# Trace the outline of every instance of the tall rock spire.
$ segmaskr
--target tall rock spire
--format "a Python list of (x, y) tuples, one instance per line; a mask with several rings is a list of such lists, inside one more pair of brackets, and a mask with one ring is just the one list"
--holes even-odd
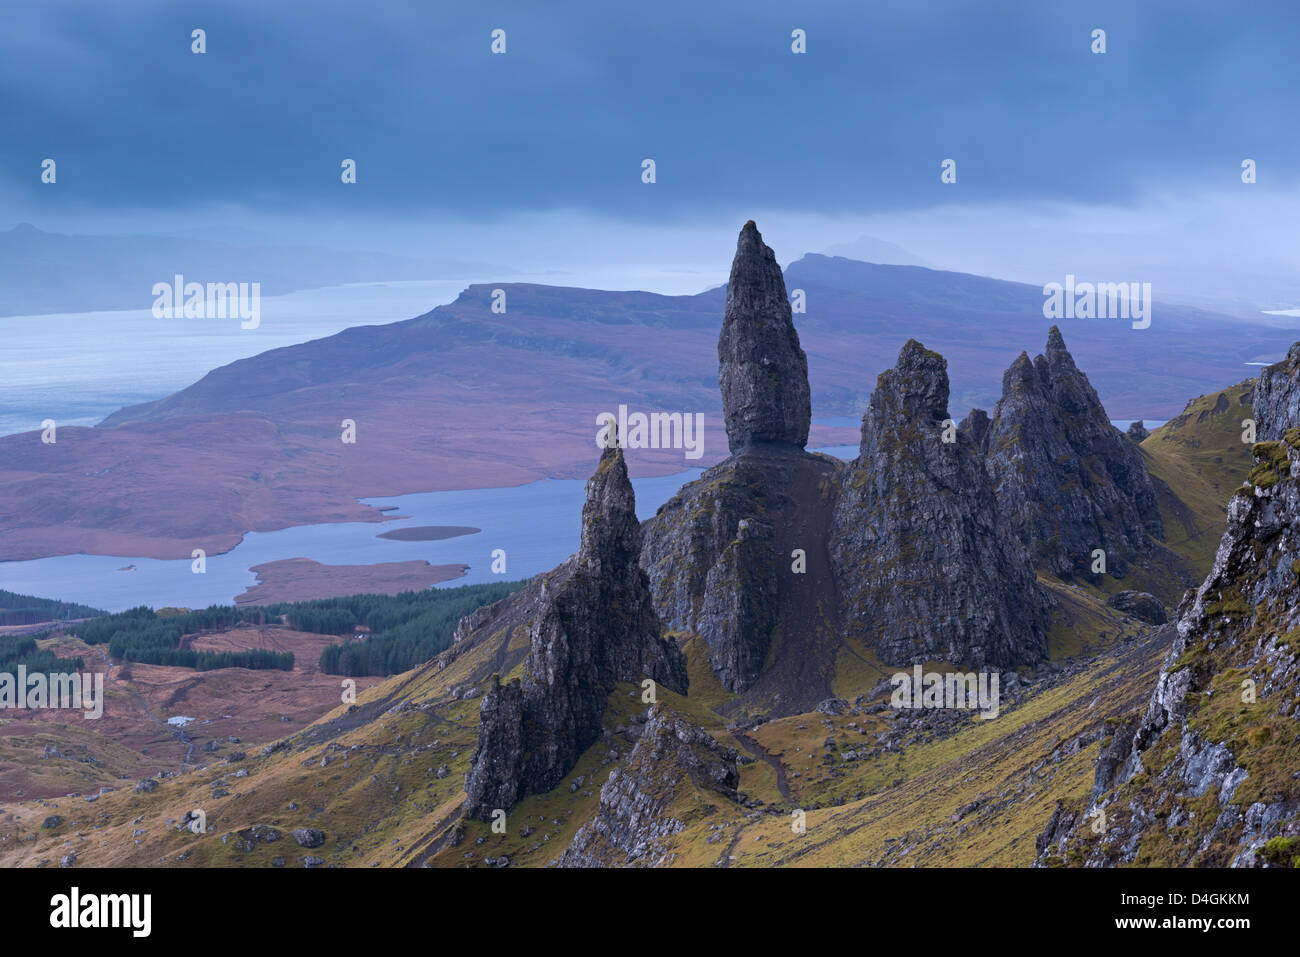
[[(728, 691), (750, 694), (749, 703), (766, 708), (811, 707), (832, 694), (816, 649), (838, 634), (838, 607), (826, 552), (830, 502), (808, 490), (832, 490), (840, 464), (833, 459), (805, 452), (811, 413), (806, 359), (794, 328), (783, 277), (774, 255), (751, 220), (741, 230), (730, 279), (719, 344), (719, 378), (731, 456), (682, 489), (646, 523), (646, 542), (642, 555), (660, 618), (668, 630), (701, 637), (718, 680)], [(810, 574), (789, 572), (795, 552), (815, 570)]]
[(724, 318), (718, 346), (720, 383), (729, 448), (734, 453), (753, 444), (782, 445), (802, 449), (807, 442), (811, 413), (806, 357), (795, 330), (783, 276), (772, 249), (765, 244), (752, 219), (741, 230), (728, 285)]

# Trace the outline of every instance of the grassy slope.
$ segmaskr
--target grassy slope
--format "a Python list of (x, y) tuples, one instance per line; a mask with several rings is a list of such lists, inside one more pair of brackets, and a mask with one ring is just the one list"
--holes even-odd
[(1166, 544), (1191, 563), (1203, 575), (1212, 564), (1214, 553), (1223, 530), (1227, 501), (1252, 468), (1251, 444), (1242, 442), (1242, 420), (1253, 417), (1250, 401), (1254, 379), (1189, 401), (1183, 413), (1151, 433), (1141, 445), (1150, 473), (1174, 491), (1177, 501), (1162, 493), (1158, 499), (1166, 530)]

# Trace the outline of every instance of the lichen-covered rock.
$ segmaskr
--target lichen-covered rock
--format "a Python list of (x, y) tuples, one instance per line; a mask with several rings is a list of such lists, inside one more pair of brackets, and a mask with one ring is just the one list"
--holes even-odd
[(845, 470), (831, 527), (832, 560), (846, 627), (864, 635), (885, 661), (895, 664), (941, 659), (972, 665), (1012, 666), (1036, 661), (1045, 656), (1049, 599), (1039, 587), (1026, 550), (998, 524), (993, 489), (971, 435), (981, 428), (976, 418), (965, 430), (946, 425), (949, 388), (946, 359), (911, 339), (900, 352), (896, 367), (881, 374), (864, 416), (860, 456)]
[(1253, 447), (1259, 463), (1229, 504), (1226, 528), (1211, 570), (1198, 590), (1180, 606), (1176, 636), (1145, 711), (1122, 722), (1102, 753), (1089, 806), (1064, 814), (1040, 840), (1039, 865), (1066, 863), (1102, 866), (1136, 862), (1161, 865), (1232, 866), (1290, 864), (1300, 853), (1300, 743), (1294, 731), (1300, 709), (1300, 413), (1268, 389), (1287, 390), (1291, 383), (1276, 375), (1256, 401), (1287, 416), (1270, 423), (1284, 438)]
[(1111, 424), (1088, 378), (1075, 365), (1056, 326), (1050, 330), (1045, 354), (1031, 361), (1023, 351), (1003, 376), (1003, 392), (982, 441), (986, 469), (993, 482), (1001, 520), (1016, 533), (1046, 570), (1065, 579), (1090, 574), (1097, 548), (1106, 552), (1106, 572), (1120, 578), (1143, 557), (1157, 550), (1163, 527), (1152, 482), (1137, 446)]
[(299, 845), (306, 848), (313, 849), (321, 846), (325, 843), (326, 835), (323, 831), (313, 828), (303, 828), (291, 830), (291, 835)]
[(783, 276), (772, 249), (765, 245), (753, 221), (748, 221), (741, 230), (729, 280), (723, 324), (718, 344), (719, 374), (728, 444), (733, 453), (753, 443), (772, 443), (803, 450), (809, 432), (811, 409), (806, 357), (794, 327)]
[[(524, 795), (553, 789), (599, 735), (606, 700), (618, 682), (652, 679), (681, 694), (687, 690), (686, 665), (678, 648), (663, 637), (652, 605), (646, 574), (639, 564), (642, 535), (621, 448), (606, 448), (587, 487), (579, 551), (562, 567), (501, 602), (525, 607), (531, 630), (525, 680), (502, 685), (495, 677), (480, 706), (481, 724), (478, 746), (466, 780), (466, 813), (487, 820), (495, 809), (508, 810)], [(508, 615), (509, 609), (479, 615), (483, 624)], [(473, 642), (473, 636), (461, 635), (462, 642)]]
[(668, 838), (686, 828), (685, 811), (699, 812), (691, 796), (700, 792), (730, 801), (737, 800), (738, 773), (736, 751), (719, 744), (710, 734), (659, 705), (652, 712), (642, 734), (623, 768), (614, 770), (600, 792), (600, 803), (594, 818), (580, 827), (559, 865), (566, 867), (658, 866), (672, 859)]
[(1127, 615), (1149, 624), (1162, 625), (1167, 621), (1164, 604), (1157, 598), (1149, 593), (1127, 590), (1118, 593), (1107, 599), (1107, 605)]

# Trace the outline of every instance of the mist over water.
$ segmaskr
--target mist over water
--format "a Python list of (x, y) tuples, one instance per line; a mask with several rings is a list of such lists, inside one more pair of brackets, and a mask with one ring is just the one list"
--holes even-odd
[[(330, 287), (262, 298), (260, 327), (242, 330), (238, 319), (156, 318), (148, 307), (139, 310), (3, 317), (0, 326), (7, 347), (0, 354), (0, 435), (39, 429), (43, 419), (53, 419), (59, 425), (93, 425), (123, 406), (160, 399), (199, 380), (214, 368), (273, 349), (327, 336), (354, 326), (382, 324), (412, 318), (454, 299), (470, 280), (444, 280), (420, 282), (372, 283)], [(141, 297), (152, 306), (152, 297)]]

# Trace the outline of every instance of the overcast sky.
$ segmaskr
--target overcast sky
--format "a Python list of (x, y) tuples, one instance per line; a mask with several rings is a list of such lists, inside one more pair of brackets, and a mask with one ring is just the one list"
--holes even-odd
[[(1206, 294), (1268, 298), (1300, 277), (1300, 56), (1300, 6), (1293, 3), (1117, 2), (679, 2), (375, 3), (161, 2), (43, 3), (8, 5), (0, 38), (0, 230), (22, 221), (63, 232), (178, 232), (217, 238), (297, 241), (453, 256), (540, 270), (627, 264), (718, 280), (742, 220), (754, 216), (783, 261), (869, 232), (946, 267), (1038, 282), (1073, 272), (1178, 283)], [(47, 156), (58, 161), (58, 184), (42, 185), (40, 163)], [(340, 161), (358, 162), (358, 184), (340, 184)], [(791, 30), (806, 30), (807, 54), (791, 53)], [(1241, 183), (1241, 161), (1258, 163), (1258, 183)], [(190, 53), (194, 28), (206, 30), (207, 53)], [(494, 28), (506, 30), (506, 54), (489, 51)], [(940, 182), (940, 163), (957, 162), (957, 183)], [(644, 158), (656, 160), (657, 183), (640, 181)], [(1096, 28), (1106, 30), (1106, 53), (1090, 52)]]

